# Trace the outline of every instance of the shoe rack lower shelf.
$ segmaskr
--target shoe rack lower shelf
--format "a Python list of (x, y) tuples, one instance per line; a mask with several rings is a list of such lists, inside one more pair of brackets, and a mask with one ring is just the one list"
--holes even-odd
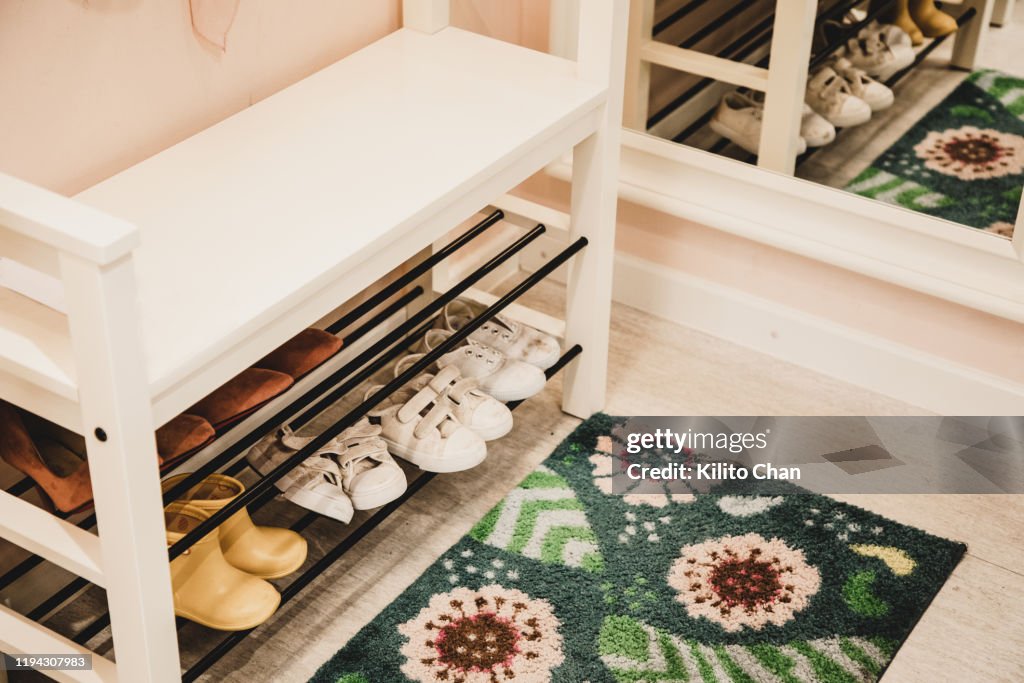
[[(539, 224), (445, 292), (437, 296), (364, 351), (257, 426), (164, 493), (164, 505), (172, 502), (208, 475), (220, 470), (229, 475), (237, 475), (248, 465), (243, 454), (262, 437), (285, 423), (299, 429), (413, 347), (433, 324), (440, 310), (545, 232), (545, 226)], [(319, 436), (169, 548), (169, 559), (173, 560), (243, 507), (254, 513), (279, 494), (273, 484), (305, 460), (452, 349), (586, 246), (586, 238), (580, 238), (565, 248), (451, 336), (321, 432)], [(425, 471), (410, 482), (404, 495), (367, 515), (359, 524), (349, 524), (347, 535), (281, 590), (281, 604), (286, 604), (437, 475)], [(328, 328), (333, 334), (361, 319), (502, 218), (501, 210), (492, 214)], [(213, 648), (182, 673), (182, 681), (194, 681), (256, 629), (227, 633)], [(38, 605), (26, 616), (39, 622), (87, 589), (90, 582), (76, 578)], [(369, 333), (422, 293), (419, 288), (410, 290), (345, 337), (346, 341), (357, 339)], [(103, 631), (110, 623), (109, 613), (101, 613), (70, 638), (83, 646)], [(5, 588), (44, 561), (33, 555), (0, 577), (0, 589)], [(581, 345), (573, 345), (545, 373), (548, 380), (582, 352)], [(322, 517), (312, 511), (299, 518), (290, 528), (300, 533)], [(89, 528), (95, 525), (95, 514), (78, 522), (78, 527)], [(179, 630), (188, 622), (179, 618), (177, 622)], [(507, 404), (513, 411), (522, 401)], [(23, 481), (14, 486), (28, 489)], [(340, 524), (328, 518), (325, 523)]]

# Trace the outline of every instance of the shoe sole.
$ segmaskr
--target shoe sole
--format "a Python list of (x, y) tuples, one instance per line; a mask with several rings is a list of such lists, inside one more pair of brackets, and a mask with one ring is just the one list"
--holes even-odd
[(327, 517), (346, 523), (350, 522), (354, 513), (354, 507), (349, 499), (349, 507), (339, 509), (339, 499), (335, 497), (324, 496), (305, 489), (297, 488), (284, 492), (284, 498), (299, 506)]
[(534, 396), (542, 391), (546, 383), (546, 377), (541, 373), (534, 384), (519, 391), (506, 391), (494, 390), (481, 386), (481, 390), (502, 403), (513, 401), (525, 400)]
[(419, 454), (412, 450), (390, 440), (386, 440), (389, 450), (393, 455), (409, 462), (426, 471), (438, 473), (449, 473), (467, 470), (477, 466), (485, 460), (487, 454), (485, 447), (478, 452), (470, 452), (455, 456), (450, 455), (444, 456), (434, 456)]

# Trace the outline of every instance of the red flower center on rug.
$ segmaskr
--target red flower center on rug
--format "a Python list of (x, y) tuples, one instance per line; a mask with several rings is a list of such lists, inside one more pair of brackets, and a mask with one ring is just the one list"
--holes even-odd
[(740, 606), (749, 611), (759, 606), (775, 602), (783, 588), (778, 570), (769, 562), (757, 559), (756, 554), (752, 554), (745, 559), (730, 558), (723, 560), (713, 568), (709, 577), (709, 582), (712, 588), (725, 604), (731, 607)]
[(462, 671), (492, 671), (499, 667), (508, 668), (519, 651), (518, 642), (521, 636), (512, 622), (493, 613), (480, 613), (457, 619), (441, 629), (435, 641), (435, 646), (440, 660), (445, 664)]
[(946, 143), (944, 152), (953, 160), (969, 164), (982, 165), (998, 160), (1006, 151), (993, 139), (987, 135), (983, 134), (978, 137), (959, 138)]

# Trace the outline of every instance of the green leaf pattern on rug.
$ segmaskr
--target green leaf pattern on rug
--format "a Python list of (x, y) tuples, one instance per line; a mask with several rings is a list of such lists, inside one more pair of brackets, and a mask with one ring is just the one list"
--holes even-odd
[(779, 681), (786, 683), (875, 682), (964, 552), (965, 547), (826, 497), (808, 494), (762, 497), (742, 482), (676, 500), (670, 495), (618, 495), (605, 488), (608, 464), (602, 457), (614, 452), (611, 436), (625, 420), (600, 414), (581, 424), (555, 452), (323, 666), (313, 679), (314, 683), (429, 682), (436, 683), (655, 682), (736, 683)]
[(846, 191), (1005, 236), (1009, 234), (1016, 216), (1021, 189), (1024, 185), (1024, 79), (991, 70), (982, 70), (972, 74), (845, 187)]

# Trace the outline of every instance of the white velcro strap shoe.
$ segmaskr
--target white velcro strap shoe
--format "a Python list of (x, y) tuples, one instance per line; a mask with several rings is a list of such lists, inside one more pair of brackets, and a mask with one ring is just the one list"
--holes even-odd
[[(479, 464), (487, 457), (486, 445), (482, 438), (455, 418), (447, 401), (438, 399), (438, 394), (428, 386), (415, 392), (407, 388), (398, 390), (367, 415), (381, 426), (381, 435), (391, 453), (416, 465), (426, 471), (444, 473), (466, 470)], [(374, 386), (367, 391), (366, 399), (380, 390), (382, 386)]]
[[(427, 386), (438, 395), (439, 399), (447, 401), (453, 414), (458, 421), (472, 430), (486, 441), (498, 439), (509, 433), (513, 426), (513, 416), (507, 406), (482, 391), (477, 380), (462, 376), (456, 365), (449, 365), (435, 374), (423, 373), (406, 385), (416, 392)], [(399, 375), (422, 358), (423, 354), (411, 354), (398, 362), (395, 367), (395, 376)]]
[[(544, 370), (555, 364), (561, 353), (560, 345), (556, 338), (498, 313), (471, 334), (469, 338), (498, 350), (510, 358), (528, 363)], [(445, 306), (439, 319), (439, 327), (454, 333), (483, 312), (487, 307), (477, 303), (461, 299), (456, 299)]]
[(815, 112), (805, 103), (803, 109), (800, 132), (808, 147), (820, 147), (831, 143), (836, 137), (836, 128), (824, 118)]
[[(275, 486), (282, 491), (284, 498), (302, 507), (345, 523), (350, 522), (354, 514), (354, 506), (343, 487), (343, 478), (337, 462), (328, 454), (321, 451), (308, 458), (276, 482)], [(260, 440), (247, 454), (247, 462), (262, 475), (266, 475), (311, 442), (315, 437), (298, 436), (286, 425)]]
[(835, 127), (841, 128), (861, 125), (871, 119), (871, 109), (867, 103), (852, 94), (846, 81), (829, 66), (824, 66), (808, 78), (806, 93), (806, 103)]
[(403, 470), (392, 458), (387, 449), (387, 444), (381, 436), (381, 427), (370, 423), (368, 419), (364, 418), (348, 428), (325, 446), (317, 455), (327, 455), (333, 458), (341, 473), (341, 484), (356, 510), (368, 510), (382, 506), (402, 496), (407, 488), (407, 481)]
[[(751, 154), (758, 154), (763, 120), (764, 106), (757, 96), (747, 95), (734, 90), (723, 96), (709, 124), (713, 131)], [(798, 141), (797, 154), (803, 154), (807, 148), (807, 143), (802, 136)]]
[[(502, 402), (521, 400), (526, 399), (540, 392), (546, 383), (546, 378), (542, 370), (531, 364), (509, 358), (499, 351), (487, 345), (469, 339), (462, 345), (440, 357), (437, 361), (438, 367), (443, 368), (454, 365), (460, 372), (462, 376), (478, 380), (480, 388), (487, 394)], [(453, 334), (447, 330), (433, 329), (424, 334), (423, 349), (430, 352)]]
[(847, 58), (839, 57), (832, 61), (831, 66), (847, 83), (852, 94), (866, 102), (869, 106), (872, 112), (884, 110), (894, 103), (894, 94), (891, 89), (870, 77), (865, 71), (856, 67)]

